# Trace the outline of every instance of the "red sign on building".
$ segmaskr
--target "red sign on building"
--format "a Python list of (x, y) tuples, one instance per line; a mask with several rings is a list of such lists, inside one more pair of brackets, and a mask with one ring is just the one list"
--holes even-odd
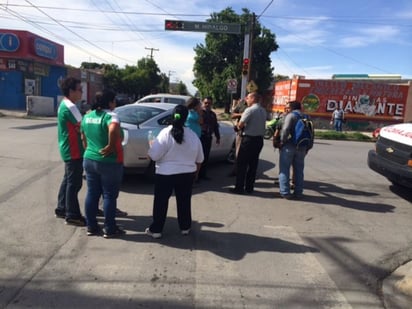
[(27, 31), (14, 30), (0, 29), (0, 58), (28, 59), (47, 64), (60, 66), (64, 66), (64, 49), (63, 45), (58, 44)]
[(329, 117), (335, 108), (339, 105), (345, 112), (346, 119), (358, 119), (372, 121), (381, 121), (402, 122), (405, 115), (405, 111), (408, 94), (409, 86), (400, 84), (384, 82), (375, 80), (320, 80), (294, 79), (293, 80), (281, 81), (276, 83), (274, 89), (273, 111), (283, 111), (285, 104), (290, 101), (297, 100), (301, 102), (305, 112), (313, 117)]

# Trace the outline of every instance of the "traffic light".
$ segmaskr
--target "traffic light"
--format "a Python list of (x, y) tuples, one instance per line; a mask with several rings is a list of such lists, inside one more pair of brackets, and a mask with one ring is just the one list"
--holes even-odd
[(248, 75), (249, 68), (249, 64), (250, 62), (248, 58), (244, 58), (246, 59), (243, 59), (243, 63), (242, 72), (243, 75)]
[(165, 20), (165, 30), (183, 31), (184, 29), (184, 23), (183, 21), (169, 20)]

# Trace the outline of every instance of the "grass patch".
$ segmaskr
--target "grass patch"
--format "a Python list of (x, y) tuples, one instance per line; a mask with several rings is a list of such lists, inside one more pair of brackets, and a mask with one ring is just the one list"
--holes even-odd
[(341, 140), (362, 141), (375, 141), (371, 137), (359, 132), (346, 132), (326, 131), (316, 131), (315, 129), (315, 138), (322, 139), (337, 140)]

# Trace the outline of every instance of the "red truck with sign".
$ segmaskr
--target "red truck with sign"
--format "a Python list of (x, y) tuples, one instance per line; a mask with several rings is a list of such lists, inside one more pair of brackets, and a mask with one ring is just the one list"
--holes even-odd
[(404, 122), (405, 111), (409, 88), (406, 80), (404, 83), (388, 82), (376, 80), (331, 80), (324, 79), (314, 80), (302, 78), (296, 78), (288, 80), (275, 82), (272, 108), (272, 112), (283, 111), (286, 103), (293, 100), (297, 100), (302, 103), (305, 113), (309, 114), (312, 118), (319, 118), (330, 119), (332, 113), (337, 106), (341, 107), (345, 113), (345, 119), (349, 121), (374, 123), (377, 126), (383, 123), (399, 123)]

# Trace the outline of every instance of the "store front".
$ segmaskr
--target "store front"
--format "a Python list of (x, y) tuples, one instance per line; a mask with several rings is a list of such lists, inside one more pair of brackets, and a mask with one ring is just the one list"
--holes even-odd
[(26, 110), (26, 104), (27, 96), (38, 96), (52, 98), (54, 106), (56, 108), (58, 97), (62, 94), (59, 85), (60, 81), (66, 76), (67, 70), (64, 64), (64, 46), (46, 39), (27, 31), (12, 30), (0, 29), (0, 109)]

